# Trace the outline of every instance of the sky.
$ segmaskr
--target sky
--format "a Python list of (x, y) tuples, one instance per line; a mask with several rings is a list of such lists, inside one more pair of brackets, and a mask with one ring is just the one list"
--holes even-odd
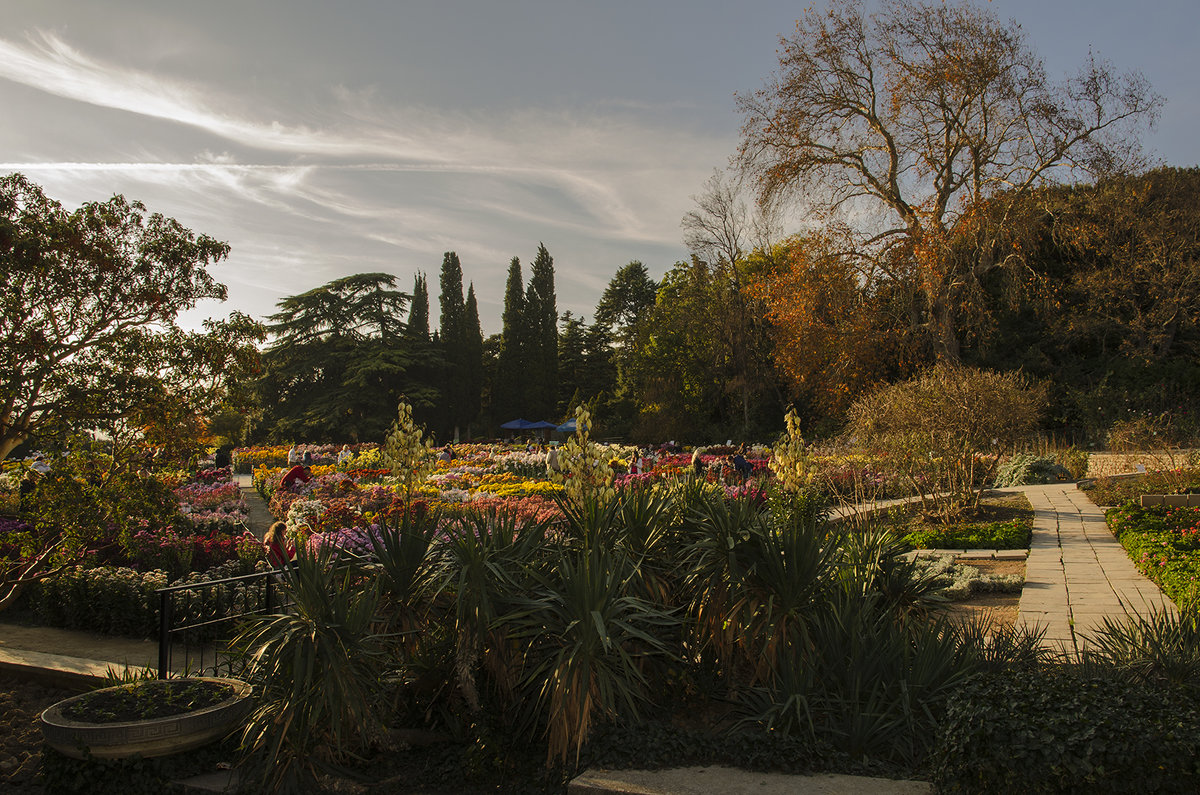
[[(283, 299), (352, 273), (387, 272), (408, 292), (418, 271), (428, 274), (434, 324), (443, 251), (458, 251), (466, 280), (475, 284), (484, 334), (499, 332), (505, 279), (511, 257), (520, 257), (525, 277), (540, 242), (554, 256), (558, 309), (587, 317), (617, 268), (640, 259), (655, 278), (687, 256), (679, 223), (708, 179), (736, 150), (741, 122), (734, 96), (759, 89), (777, 66), (779, 37), (791, 32), (807, 3), (770, 0), (345, 0), (189, 0), (0, 0), (0, 174), (21, 171), (69, 209), (119, 193), (232, 246), (230, 257), (209, 269), (230, 293), (226, 303), (207, 302), (180, 317), (187, 327), (236, 309), (262, 319)], [(1200, 32), (1200, 4), (1190, 0), (991, 0), (985, 5), (1003, 19), (1016, 19), (1053, 77), (1074, 72), (1093, 52), (1121, 70), (1140, 71), (1166, 101), (1155, 129), (1143, 138), (1150, 155), (1171, 166), (1199, 163), (1200, 83), (1195, 77), (1194, 40)]]

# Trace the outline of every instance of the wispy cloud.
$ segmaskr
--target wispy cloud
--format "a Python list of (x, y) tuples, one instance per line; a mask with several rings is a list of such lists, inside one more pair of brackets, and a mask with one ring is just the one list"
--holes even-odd
[[(228, 110), (240, 106), (239, 96), (103, 61), (83, 53), (53, 33), (36, 32), (21, 43), (0, 39), (0, 77), (72, 100), (182, 124), (225, 139), (229, 144), (303, 159), (306, 168), (461, 175), (494, 178), (561, 194), (566, 205), (583, 208), (590, 217), (584, 222), (597, 231), (639, 239), (663, 238), (662, 197), (692, 193), (725, 143), (662, 130), (629, 119), (580, 117), (570, 112), (517, 109), (499, 118), (427, 108), (390, 107), (373, 92), (330, 87), (330, 100), (319, 125), (307, 113), (304, 125), (286, 119), (268, 121)], [(245, 175), (246, 170), (275, 171), (274, 191), (290, 186), (298, 195), (313, 190), (309, 171), (283, 166), (237, 164), (235, 154), (202, 152), (198, 163), (7, 163), (0, 167), (72, 170), (111, 170), (171, 173), (197, 172), (215, 178)], [(631, 189), (638, 174), (652, 169), (658, 174), (653, 194)]]
[(438, 154), (396, 130), (388, 131), (385, 136), (347, 137), (325, 130), (275, 121), (255, 122), (213, 110), (220, 104), (201, 87), (94, 59), (76, 49), (53, 33), (38, 30), (21, 43), (0, 39), (0, 77), (68, 99), (191, 126), (245, 146), (287, 153), (338, 156), (386, 155), (436, 160)]

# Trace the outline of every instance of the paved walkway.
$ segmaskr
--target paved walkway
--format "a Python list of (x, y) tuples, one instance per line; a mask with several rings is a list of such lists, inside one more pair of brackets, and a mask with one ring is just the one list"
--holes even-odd
[(1118, 620), (1128, 615), (1148, 615), (1153, 611), (1177, 612), (1174, 605), (1155, 584), (1139, 572), (1107, 526), (1102, 510), (1072, 483), (1022, 487), (1035, 512), (1032, 539), (1019, 607), (1018, 623), (1046, 627), (1045, 644), (1074, 654), (1087, 646), (1089, 636), (1102, 626), (1106, 616)]
[[(87, 689), (101, 682), (110, 668), (119, 671), (127, 667), (136, 671), (148, 668), (158, 670), (158, 645), (156, 640), (128, 638), (60, 628), (32, 626), (0, 622), (0, 671), (30, 677), (70, 689)], [(179, 646), (173, 655), (177, 672), (185, 672), (188, 664), (185, 648)]]
[(239, 485), (244, 499), (249, 509), (249, 514), (247, 520), (247, 527), (261, 540), (270, 526), (275, 520), (264, 502), (253, 485), (253, 480), (251, 475), (234, 474), (233, 481)]

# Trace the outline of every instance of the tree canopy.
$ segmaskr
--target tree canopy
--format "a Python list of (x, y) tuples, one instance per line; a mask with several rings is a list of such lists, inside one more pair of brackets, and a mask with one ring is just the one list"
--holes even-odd
[(262, 338), (262, 326), (237, 313), (224, 322), (208, 322), (202, 332), (187, 332), (176, 325), (177, 315), (203, 299), (224, 299), (227, 291), (206, 270), (227, 255), (229, 246), (205, 235), (196, 235), (171, 218), (149, 213), (141, 203), (117, 195), (105, 202), (91, 202), (70, 213), (21, 174), (0, 177), (0, 280), (4, 285), (0, 323), (0, 460), (28, 438), (73, 429), (127, 430), (203, 417), (225, 398), (227, 384), (257, 367), (256, 341)]
[[(1120, 172), (1138, 165), (1137, 126), (1154, 119), (1160, 100), (1138, 74), (1121, 74), (1094, 57), (1076, 75), (1058, 84), (1051, 81), (1016, 22), (1003, 23), (990, 11), (971, 4), (891, 0), (870, 16), (856, 0), (837, 0), (824, 12), (808, 8), (791, 36), (782, 39), (779, 70), (762, 90), (737, 100), (745, 116), (738, 162), (754, 178), (764, 204), (798, 198), (821, 223), (827, 237), (839, 237), (862, 285), (898, 284), (910, 295), (910, 323), (926, 335), (940, 357), (954, 362), (959, 356), (959, 309), (992, 269), (1020, 264), (1020, 256), (996, 256), (995, 239), (1010, 227), (1010, 215), (995, 210), (1045, 183)], [(950, 256), (952, 238), (977, 240), (972, 256)]]
[(274, 439), (368, 440), (382, 436), (399, 395), (404, 393), (411, 401), (432, 404), (435, 393), (413, 375), (418, 366), (428, 366), (432, 352), (427, 344), (410, 336), (404, 319), (410, 296), (396, 289), (396, 277), (383, 273), (366, 273), (340, 278), (298, 295), (286, 297), (279, 302), (280, 311), (270, 317), (273, 342), (263, 357), (264, 371), (258, 387), (263, 413), (262, 422)]

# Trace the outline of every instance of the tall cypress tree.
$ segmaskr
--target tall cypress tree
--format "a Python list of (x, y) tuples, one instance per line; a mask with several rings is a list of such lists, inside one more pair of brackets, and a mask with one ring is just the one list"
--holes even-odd
[(523, 278), (519, 258), (513, 256), (508, 270), (502, 319), (501, 345), (498, 356), (497, 370), (492, 392), (492, 411), (494, 420), (501, 423), (514, 419), (526, 412), (524, 382), (526, 368), (524, 315), (525, 307)]
[(418, 272), (414, 277), (414, 285), (409, 315), (404, 330), (405, 345), (415, 361), (412, 371), (416, 380), (422, 385), (420, 389), (407, 388), (403, 396), (412, 407), (414, 416), (420, 424), (435, 428), (441, 421), (442, 386), (444, 362), (441, 353), (439, 340), (431, 339), (430, 326), (429, 296), (426, 275)]
[(430, 333), (429, 320), (429, 300), (427, 283), (424, 274), (418, 272), (415, 276), (409, 315), (406, 327), (406, 335), (411, 340), (428, 342)]
[(444, 254), (440, 278), (440, 304), (441, 310), (439, 328), (442, 352), (445, 360), (444, 397), (444, 415), (440, 426), (443, 431), (457, 438), (461, 428), (465, 423), (464, 416), (467, 409), (467, 379), (466, 352), (464, 347), (465, 307), (463, 292), (462, 268), (456, 252), (451, 251)]
[(472, 283), (468, 286), (463, 322), (463, 361), (465, 372), (465, 384), (466, 388), (464, 412), (464, 420), (470, 437), (470, 426), (479, 417), (482, 407), (482, 397), (484, 374), (483, 349), (483, 338), (474, 288)]
[(538, 252), (531, 266), (531, 274), (526, 293), (524, 317), (526, 373), (526, 402), (533, 419), (545, 419), (555, 411), (557, 400), (557, 364), (558, 332), (553, 260), (544, 244), (539, 244)]

